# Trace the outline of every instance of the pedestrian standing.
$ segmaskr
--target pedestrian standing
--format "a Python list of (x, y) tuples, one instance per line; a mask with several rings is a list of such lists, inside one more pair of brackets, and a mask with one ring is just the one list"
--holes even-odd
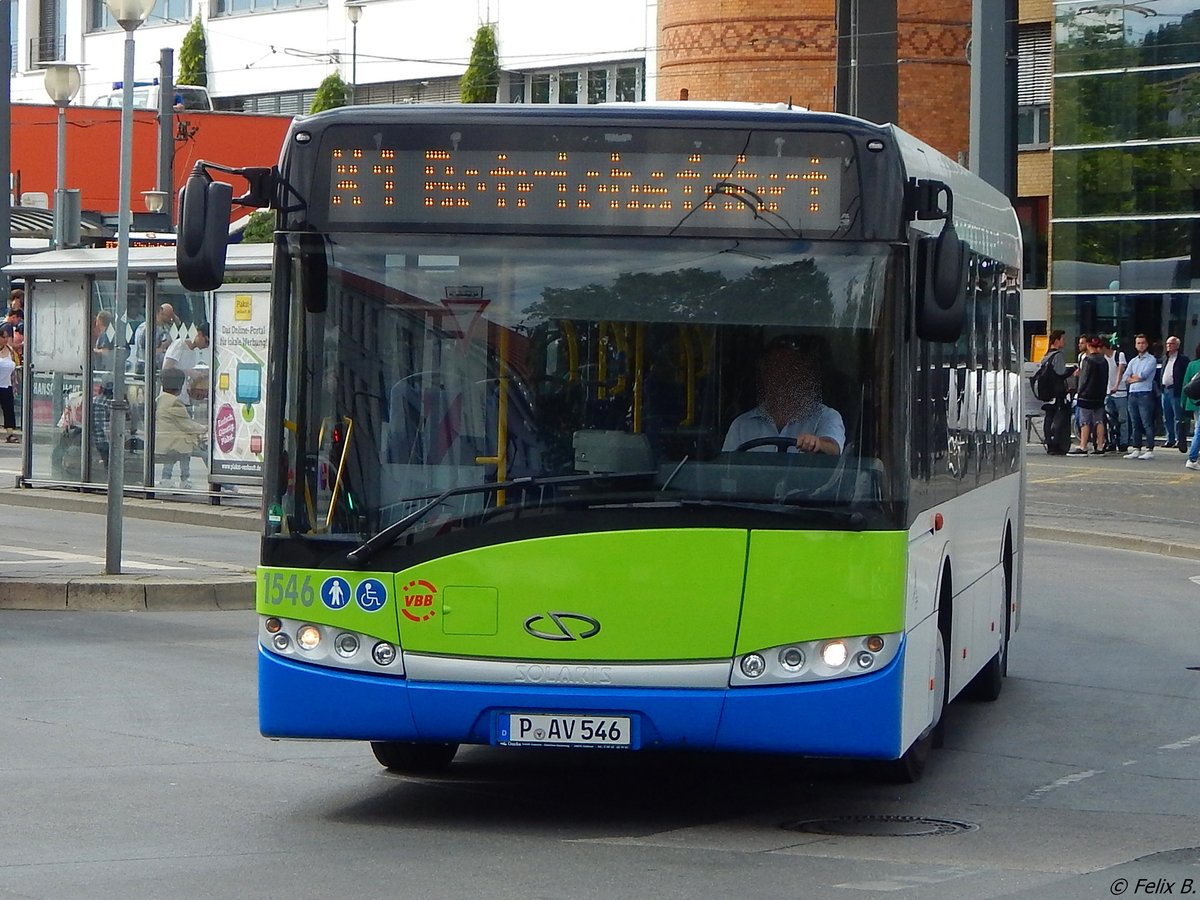
[(1154, 430), (1155, 390), (1157, 374), (1157, 360), (1148, 352), (1149, 342), (1145, 334), (1140, 333), (1135, 336), (1135, 347), (1138, 354), (1128, 363), (1125, 380), (1128, 389), (1129, 407), (1132, 429), (1129, 451), (1124, 458), (1129, 459), (1150, 460), (1154, 458)]
[(1123, 378), (1127, 365), (1127, 358), (1119, 348), (1118, 337), (1115, 333), (1105, 339), (1104, 353), (1109, 367), (1109, 383), (1106, 403), (1108, 444), (1105, 449), (1122, 453), (1128, 452), (1129, 431), (1128, 390), (1124, 383)]
[(1065, 332), (1061, 330), (1054, 330), (1049, 335), (1048, 349), (1039, 364), (1039, 368), (1045, 368), (1048, 375), (1052, 374), (1053, 398), (1043, 403), (1044, 416), (1043, 433), (1047, 453), (1051, 455), (1066, 455), (1070, 447), (1071, 435), (1068, 408), (1066, 396), (1066, 366), (1063, 349), (1065, 340)]
[[(1200, 464), (1197, 460), (1200, 452), (1200, 403), (1182, 394), (1182, 406), (1185, 412), (1191, 414), (1194, 430), (1187, 452), (1187, 459), (1185, 463), (1185, 468), (1193, 470), (1200, 470)], [(1195, 356), (1189, 364), (1183, 377), (1184, 386), (1191, 381), (1193, 377), (1200, 375), (1200, 343), (1195, 347)]]
[(12, 348), (13, 329), (9, 324), (0, 325), (0, 412), (3, 418), (3, 424), (6, 434), (6, 443), (17, 443), (20, 438), (16, 425), (14, 381), (17, 376), (20, 359), (17, 351)]
[(1160, 376), (1162, 408), (1166, 441), (1165, 446), (1169, 448), (1178, 447), (1183, 452), (1186, 439), (1183, 434), (1181, 395), (1185, 372), (1190, 359), (1180, 351), (1180, 338), (1170, 335), (1165, 342), (1165, 349)]
[(1084, 455), (1088, 453), (1088, 445), (1095, 437), (1095, 448), (1092, 452), (1096, 455), (1105, 455), (1105, 406), (1109, 376), (1109, 367), (1102, 351), (1102, 340), (1096, 336), (1090, 336), (1087, 345), (1088, 351), (1080, 364), (1076, 403), (1080, 426), (1080, 445), (1069, 451), (1070, 455)]

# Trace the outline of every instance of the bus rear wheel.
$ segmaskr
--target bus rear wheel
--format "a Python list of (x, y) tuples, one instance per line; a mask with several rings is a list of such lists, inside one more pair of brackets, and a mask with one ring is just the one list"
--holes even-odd
[(458, 751), (459, 745), (454, 743), (371, 742), (372, 752), (379, 763), (390, 771), (402, 773), (426, 773), (443, 771), (449, 766)]

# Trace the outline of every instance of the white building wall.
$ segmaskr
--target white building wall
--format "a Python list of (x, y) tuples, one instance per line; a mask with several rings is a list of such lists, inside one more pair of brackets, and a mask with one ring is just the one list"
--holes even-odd
[[(647, 79), (645, 96), (652, 99), (658, 0), (422, 0), (365, 0), (357, 30), (357, 82), (361, 85), (457, 76), (464, 72), (479, 23), (496, 21), (502, 69), (510, 71), (620, 60), (645, 60)], [(347, 82), (351, 80), (353, 29), (345, 13), (345, 0), (331, 0), (323, 7), (209, 17), (210, 0), (193, 0), (192, 12), (202, 17), (207, 42), (209, 91), (216, 98), (314, 89), (336, 68)], [(124, 32), (87, 33), (87, 0), (67, 0), (65, 60), (81, 64), (83, 85), (76, 103), (87, 105), (122, 77)], [(41, 72), (31, 61), (31, 39), (37, 37), (37, 0), (20, 0), (17, 28), (17, 71), (12, 80), (13, 102), (47, 103)], [(137, 81), (157, 77), (160, 48), (173, 48), (178, 72), (179, 47), (190, 23), (162, 23), (151, 20), (135, 31)]]

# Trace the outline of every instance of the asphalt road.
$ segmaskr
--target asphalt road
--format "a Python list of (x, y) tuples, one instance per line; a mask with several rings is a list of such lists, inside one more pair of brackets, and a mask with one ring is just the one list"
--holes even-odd
[[(1200, 873), (1200, 671), (1195, 636), (1200, 603), (1200, 562), (1033, 540), (1027, 547), (1024, 620), (1012, 648), (1010, 678), (999, 703), (952, 706), (947, 739), (920, 785), (884, 785), (850, 764), (755, 757), (585, 754), (466, 748), (444, 778), (409, 778), (384, 774), (362, 744), (269, 742), (256, 735), (253, 612), (139, 613), (0, 612), (0, 898), (268, 898), (317, 896), (691, 898), (759, 897), (1069, 898), (1111, 896), (1117, 879), (1159, 878), (1181, 882)], [(942, 834), (900, 836), (881, 832), (933, 829), (909, 817), (945, 820)], [(813, 820), (829, 820), (827, 829), (876, 834), (813, 834)]]

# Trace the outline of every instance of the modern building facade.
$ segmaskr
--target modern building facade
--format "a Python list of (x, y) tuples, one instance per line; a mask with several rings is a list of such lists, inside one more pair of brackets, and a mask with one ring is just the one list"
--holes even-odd
[(1131, 344), (1134, 333), (1145, 332), (1154, 346), (1172, 334), (1182, 337), (1184, 351), (1191, 355), (1200, 336), (1197, 318), (1200, 313), (1200, 3), (1195, 0), (1143, 0), (1102, 4), (1061, 0), (1055, 3), (1054, 117), (1050, 326), (1077, 332), (1119, 333), (1123, 344)]

